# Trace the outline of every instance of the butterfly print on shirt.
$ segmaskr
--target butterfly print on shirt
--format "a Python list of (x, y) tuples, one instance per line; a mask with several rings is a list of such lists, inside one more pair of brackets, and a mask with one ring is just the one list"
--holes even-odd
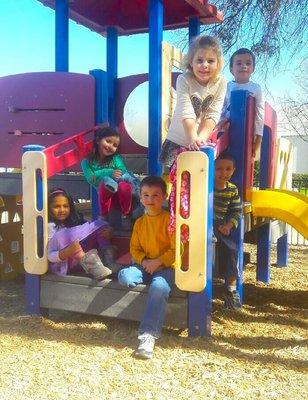
[(209, 107), (213, 101), (214, 97), (213, 95), (209, 95), (205, 98), (203, 100), (199, 97), (196, 95), (192, 95), (190, 98), (197, 118), (201, 118), (202, 119), (204, 115), (207, 111)]

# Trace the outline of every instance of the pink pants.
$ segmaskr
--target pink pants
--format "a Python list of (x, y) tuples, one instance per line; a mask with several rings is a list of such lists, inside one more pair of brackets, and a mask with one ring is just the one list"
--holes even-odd
[(120, 208), (122, 216), (126, 216), (130, 213), (132, 204), (132, 184), (127, 182), (122, 181), (118, 183), (118, 189), (116, 193), (113, 193), (107, 189), (103, 183), (101, 183), (98, 189), (98, 193), (100, 210), (100, 214), (103, 216), (108, 214), (111, 208)]

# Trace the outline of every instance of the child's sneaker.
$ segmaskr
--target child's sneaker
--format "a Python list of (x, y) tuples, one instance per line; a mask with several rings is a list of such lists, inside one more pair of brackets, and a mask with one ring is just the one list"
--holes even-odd
[(242, 306), (241, 303), (239, 294), (237, 290), (229, 291), (230, 290), (225, 290), (224, 295), (224, 307), (225, 309), (229, 309), (240, 310)]
[(155, 344), (155, 337), (150, 334), (146, 333), (142, 333), (144, 334), (138, 336), (139, 342), (140, 340), (139, 345), (137, 349), (135, 350), (134, 355), (136, 358), (143, 359), (148, 359), (152, 358)]

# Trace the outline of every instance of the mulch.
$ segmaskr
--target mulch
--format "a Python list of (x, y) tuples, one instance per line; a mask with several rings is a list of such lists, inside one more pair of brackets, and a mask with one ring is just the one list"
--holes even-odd
[(27, 316), (24, 312), (23, 295), (24, 285), (23, 278), (10, 282), (0, 282), (0, 400), (57, 399), (62, 400), (143, 399), (216, 399), (290, 399), (294, 400), (308, 398), (307, 315), (308, 247), (291, 247), (288, 268), (278, 268), (273, 265), (271, 269), (271, 283), (267, 285), (255, 281), (255, 247), (247, 244), (247, 249), (252, 252), (251, 262), (246, 266), (245, 273), (244, 307), (241, 312), (223, 311), (219, 290), (214, 291), (218, 297), (214, 302), (212, 337), (192, 339), (187, 337), (187, 331), (165, 329), (162, 337), (157, 343), (153, 360), (146, 361), (135, 360), (131, 355), (137, 343), (137, 323), (67, 312), (52, 311), (48, 318)]

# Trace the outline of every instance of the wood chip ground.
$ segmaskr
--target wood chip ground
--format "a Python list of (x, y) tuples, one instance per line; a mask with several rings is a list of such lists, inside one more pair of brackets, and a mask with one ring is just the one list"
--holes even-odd
[(66, 400), (139, 399), (143, 400), (188, 399), (192, 400), (221, 399), (277, 399), (300, 400), (308, 398), (307, 312), (308, 304), (307, 288), (308, 276), (308, 249), (303, 247), (291, 247), (288, 268), (271, 267), (271, 283), (267, 285), (255, 282), (255, 246), (249, 245), (252, 256), (251, 263), (245, 267), (245, 304), (242, 312), (227, 312), (222, 309), (219, 290), (215, 290), (216, 297), (214, 304), (212, 337), (193, 339), (187, 337), (187, 331), (165, 330), (162, 338), (157, 342), (154, 358), (149, 361), (136, 360), (130, 356), (137, 343), (137, 323), (107, 319), (85, 315), (53, 311), (48, 318), (33, 318), (25, 315), (23, 301), (23, 279), (12, 282), (0, 282), (0, 400)]

